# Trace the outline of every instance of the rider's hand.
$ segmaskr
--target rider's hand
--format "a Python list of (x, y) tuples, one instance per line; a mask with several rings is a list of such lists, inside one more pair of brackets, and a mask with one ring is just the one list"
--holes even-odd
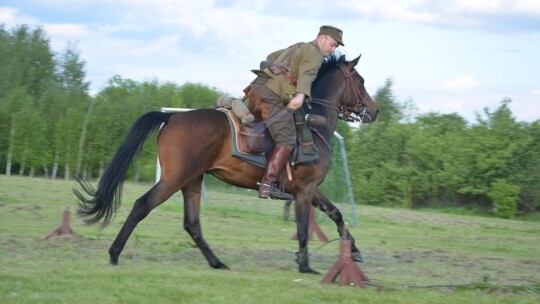
[(294, 97), (290, 99), (289, 104), (288, 102), (287, 107), (291, 108), (291, 109), (295, 110), (299, 109), (302, 105), (304, 101), (305, 95), (301, 93), (299, 93), (294, 96)]

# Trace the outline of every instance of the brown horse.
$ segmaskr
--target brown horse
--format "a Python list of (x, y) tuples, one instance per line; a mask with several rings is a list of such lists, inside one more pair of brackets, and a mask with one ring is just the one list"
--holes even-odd
[[(148, 112), (137, 120), (101, 178), (96, 189), (80, 178), (79, 183), (88, 198), (74, 188), (74, 192), (79, 200), (79, 214), (87, 218), (88, 223), (103, 221), (103, 226), (108, 224), (120, 205), (123, 182), (127, 171), (149, 134), (161, 128), (158, 138), (158, 152), (161, 168), (160, 180), (146, 193), (136, 201), (128, 217), (109, 250), (111, 264), (117, 264), (119, 256), (136, 225), (148, 215), (151, 211), (181, 189), (184, 200), (184, 227), (213, 268), (228, 269), (214, 254), (202, 236), (199, 217), (202, 181), (205, 173), (210, 173), (225, 182), (243, 188), (257, 189), (257, 183), (263, 175), (263, 169), (231, 156), (231, 132), (226, 114), (214, 109), (200, 109), (179, 113)], [(309, 267), (308, 250), (308, 224), (311, 204), (326, 213), (336, 224), (341, 238), (351, 240), (352, 244), (351, 255), (356, 261), (361, 262), (362, 257), (343, 221), (342, 214), (317, 188), (322, 183), (328, 171), (330, 163), (329, 143), (335, 130), (338, 119), (368, 123), (375, 121), (379, 110), (364, 87), (364, 80), (354, 68), (360, 57), (348, 62), (343, 56), (325, 62), (321, 68), (312, 88), (311, 108), (305, 107), (306, 112), (324, 116), (327, 120), (327, 125), (314, 127), (314, 142), (319, 148), (319, 159), (308, 165), (295, 165), (292, 169), (292, 181), (282, 177), (286, 191), (294, 195), (299, 247), (296, 258), (301, 273), (318, 273)]]

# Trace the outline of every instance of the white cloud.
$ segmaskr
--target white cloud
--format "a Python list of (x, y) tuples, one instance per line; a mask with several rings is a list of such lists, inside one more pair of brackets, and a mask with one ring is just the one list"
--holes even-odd
[(430, 12), (419, 7), (423, 1), (399, 1), (399, 2), (387, 0), (377, 0), (375, 1), (354, 1), (354, 4), (349, 1), (340, 1), (339, 3), (344, 7), (349, 6), (364, 16), (375, 19), (379, 18), (384, 20), (401, 21), (424, 22), (433, 22), (437, 16), (434, 12)]
[(452, 91), (469, 91), (474, 90), (480, 87), (481, 83), (476, 79), (473, 76), (467, 75), (460, 77), (447, 82), (443, 85), (444, 89)]
[(58, 23), (54, 24), (49, 24), (45, 25), (45, 29), (47, 33), (53, 36), (58, 37), (64, 38), (70, 40), (85, 39), (89, 34), (89, 30), (83, 25), (77, 24)]
[(8, 25), (12, 25), (15, 24), (15, 16), (17, 12), (17, 10), (16, 9), (8, 8), (1, 8), (0, 6), (0, 23), (4, 23)]
[(514, 8), (516, 12), (532, 14), (536, 15), (540, 15), (540, 2), (536, 0), (518, 0)]
[(498, 14), (503, 14), (514, 13), (519, 14), (540, 15), (540, 2), (536, 0), (477, 0), (473, 1), (467, 0), (454, 1), (450, 6), (454, 12), (469, 13)]
[[(540, 24), (537, 19), (540, 15), (540, 1), (536, 0), (443, 0), (436, 1), (424, 0), (405, 0), (401, 1), (389, 0), (368, 0), (362, 1), (343, 0), (336, 2), (344, 9), (350, 9), (360, 16), (372, 20), (377, 20), (412, 23), (437, 25), (452, 28), (460, 28), (460, 27), (498, 31), (504, 30), (511, 31), (515, 26), (518, 30), (524, 16), (536, 19), (535, 23)], [(516, 24), (501, 28), (499, 23), (495, 20), (503, 16)], [(359, 16), (351, 16), (355, 19)]]
[(36, 20), (30, 17), (26, 16), (21, 16), (18, 9), (11, 8), (5, 7), (0, 7), (0, 24), (3, 24), (2, 23), (9, 28), (17, 25), (24, 24), (31, 24), (36, 23)]

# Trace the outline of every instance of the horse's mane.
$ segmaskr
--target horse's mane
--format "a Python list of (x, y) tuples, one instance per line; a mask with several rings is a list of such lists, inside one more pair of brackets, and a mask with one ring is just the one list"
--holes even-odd
[(317, 78), (319, 78), (327, 72), (337, 67), (338, 64), (342, 63), (346, 63), (348, 62), (346, 59), (345, 55), (343, 55), (334, 53), (324, 58), (323, 62), (318, 72)]

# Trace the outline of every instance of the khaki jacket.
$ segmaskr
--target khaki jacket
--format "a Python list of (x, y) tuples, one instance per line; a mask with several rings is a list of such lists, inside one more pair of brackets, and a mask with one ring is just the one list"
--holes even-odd
[(315, 40), (308, 43), (297, 43), (285, 49), (276, 51), (268, 55), (267, 61), (277, 61), (275, 63), (289, 69), (297, 82), (296, 88), (284, 74), (275, 74), (267, 68), (262, 71), (269, 76), (266, 86), (275, 93), (279, 95), (283, 101), (287, 101), (293, 97), (296, 93), (302, 93), (306, 95), (306, 101), (308, 101), (311, 95), (311, 86), (316, 77), (324, 58), (323, 54), (319, 49)]

